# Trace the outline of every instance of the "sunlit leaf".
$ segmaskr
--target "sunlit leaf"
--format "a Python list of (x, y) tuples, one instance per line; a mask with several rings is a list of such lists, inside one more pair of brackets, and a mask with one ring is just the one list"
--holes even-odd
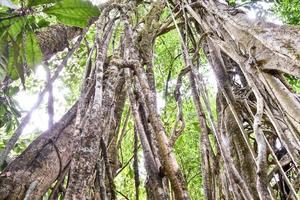
[(18, 50), (12, 47), (10, 49), (9, 47), (9, 52), (8, 63), (7, 72), (11, 79), (15, 80), (19, 78), (19, 76), (15, 66), (17, 65), (17, 58), (19, 55)]
[(8, 33), (13, 40), (16, 41), (17, 37), (22, 31), (25, 25), (26, 21), (25, 17), (18, 17), (20, 18), (16, 18), (14, 22), (12, 23), (8, 29)]
[(7, 19), (0, 21), (0, 27), (1, 33), (0, 38), (5, 31), (6, 30), (7, 30), (9, 26), (15, 22), (17, 20), (14, 18), (12, 19)]
[(25, 50), (25, 54), (27, 65), (32, 69), (34, 69), (35, 66), (41, 62), (42, 58), (42, 54), (38, 41), (34, 32), (30, 31), (31, 32), (27, 32), (26, 37)]
[(45, 9), (44, 10), (45, 13), (56, 16), (57, 20), (64, 24), (72, 26), (82, 27), (80, 28), (87, 27), (88, 21), (91, 17), (99, 16), (99, 11), (97, 7), (92, 5), (92, 3), (88, 1), (84, 0), (62, 0), (53, 6)]

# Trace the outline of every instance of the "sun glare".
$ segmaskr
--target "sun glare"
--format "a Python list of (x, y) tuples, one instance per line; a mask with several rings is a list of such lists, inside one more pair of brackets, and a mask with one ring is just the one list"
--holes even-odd
[(109, 0), (89, 0), (95, 5), (100, 5), (107, 2)]
[[(25, 135), (31, 134), (44, 131), (48, 129), (48, 119), (47, 106), (48, 93), (46, 93), (43, 99), (42, 105), (32, 113), (32, 116), (30, 121), (24, 129), (22, 134)], [(67, 108), (61, 108), (66, 101), (65, 96), (68, 92), (64, 85), (64, 83), (60, 80), (56, 80), (53, 85), (53, 95), (55, 100), (54, 105), (55, 112), (54, 113), (54, 121), (58, 121), (64, 113)], [(23, 90), (18, 93), (15, 98), (23, 112), (22, 114), (23, 118), (32, 108), (36, 103), (38, 99), (38, 93), (33, 94), (28, 92), (27, 90)], [(47, 78), (46, 72), (43, 66), (39, 65), (33, 75), (36, 80), (45, 82)]]

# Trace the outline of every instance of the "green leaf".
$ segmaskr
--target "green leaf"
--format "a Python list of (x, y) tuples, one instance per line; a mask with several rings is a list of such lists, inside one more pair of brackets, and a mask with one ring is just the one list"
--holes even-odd
[(61, 0), (28, 0), (27, 6), (30, 7), (44, 4), (55, 3)]
[(2, 104), (0, 104), (0, 116), (4, 116), (6, 112), (6, 107)]
[(21, 54), (20, 53), (20, 48), (18, 45), (14, 44), (13, 46), (9, 47), (8, 64), (8, 68), (7, 72), (10, 77), (14, 80), (20, 78), (23, 85), (24, 87), (25, 81), (25, 75), (23, 65), (23, 58)]
[(8, 96), (11, 97), (15, 95), (15, 94), (19, 92), (19, 87), (15, 86), (14, 87), (10, 87), (8, 92)]
[(0, 22), (0, 28), (3, 33), (5, 29), (6, 30), (15, 20), (16, 22), (16, 18), (12, 18), (14, 19), (5, 19), (1, 21)]
[(8, 64), (8, 68), (7, 72), (10, 77), (14, 80), (18, 79), (19, 77), (18, 73), (15, 66), (17, 65), (17, 61), (19, 54), (17, 49), (12, 47), (10, 47), (9, 50)]
[[(7, 62), (8, 50), (8, 44), (5, 39), (0, 38), (0, 81), (1, 83), (4, 79), (6, 75)], [(0, 34), (1, 36), (1, 32), (0, 30)]]
[(26, 18), (24, 17), (20, 17), (16, 19), (11, 25), (8, 29), (8, 33), (13, 40), (16, 41), (18, 35), (22, 32), (23, 28), (24, 27), (26, 22)]
[(42, 19), (37, 22), (37, 26), (40, 28), (46, 27), (50, 25), (50, 22), (44, 19)]
[(66, 25), (79, 27), (82, 28), (86, 27), (87, 25), (87, 21), (84, 19), (76, 19), (71, 17), (67, 17), (63, 15), (59, 14), (54, 15), (56, 16), (57, 20)]
[(8, 7), (0, 6), (0, 16), (1, 18), (6, 16), (6, 14), (9, 9)]
[(92, 5), (92, 3), (86, 0), (63, 0), (51, 7), (43, 9), (45, 13), (56, 16), (57, 20), (64, 24), (72, 26), (75, 26), (83, 28), (87, 26), (88, 22), (88, 20), (92, 17), (99, 16), (100, 13), (97, 7)]
[(42, 58), (42, 53), (40, 47), (38, 43), (38, 41), (34, 32), (30, 31), (31, 32), (27, 32), (26, 36), (25, 51), (25, 56), (27, 64), (31, 69), (34, 69), (35, 66), (41, 62)]
[[(1, 65), (0, 63), (0, 82), (1, 82), (5, 79), (6, 75), (6, 71)], [(1, 59), (0, 61), (1, 63)]]

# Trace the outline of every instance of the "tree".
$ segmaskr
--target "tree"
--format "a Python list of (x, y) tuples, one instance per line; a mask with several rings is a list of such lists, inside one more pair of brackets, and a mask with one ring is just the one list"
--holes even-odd
[[(133, 172), (135, 200), (140, 198), (141, 152), (146, 173), (145, 187), (147, 199), (170, 199), (187, 200), (192, 198), (188, 165), (179, 155), (189, 147), (179, 141), (183, 138), (185, 142), (196, 139), (191, 133), (186, 139), (184, 134), (196, 132), (199, 136), (199, 146), (200, 162), (196, 162), (201, 168), (204, 199), (299, 199), (300, 179), (299, 167), (300, 163), (300, 99), (292, 83), (300, 78), (300, 54), (299, 27), (269, 23), (260, 18), (253, 20), (248, 18), (246, 13), (237, 7), (217, 1), (131, 1), (113, 0), (96, 7), (84, 0), (46, 0), (33, 1), (21, 1), (21, 8), (12, 10), (6, 9), (1, 21), (1, 66), (3, 70), (1, 87), (4, 94), (18, 78), (25, 87), (25, 77), (41, 60), (46, 66), (51, 56), (67, 47), (68, 51), (60, 57), (61, 63), (50, 67), (46, 84), (35, 107), (39, 107), (44, 95), (48, 92), (49, 129), (36, 138), (20, 155), (7, 165), (0, 175), (0, 199), (40, 199), (44, 197), (51, 199), (116, 199), (120, 196), (130, 199), (118, 190), (117, 175), (129, 165), (121, 161), (122, 144), (126, 139), (126, 129), (130, 130), (132, 143), (125, 146), (133, 149)], [(53, 102), (52, 85), (75, 52), (80, 54), (85, 72), (81, 85), (81, 90), (75, 103), (57, 123), (53, 123)], [(207, 66), (213, 69), (218, 85), (218, 90), (214, 109), (209, 89), (201, 72)], [(7, 160), (7, 156), (14, 146), (30, 117), (28, 112), (1, 153), (1, 162)], [(164, 91), (166, 102), (174, 107), (166, 107), (163, 115), (158, 112), (158, 91)], [(170, 65), (165, 85), (157, 74), (159, 64)], [(64, 25), (50, 24), (43, 21), (45, 17), (37, 15), (39, 11), (51, 16)], [(178, 112), (171, 124), (165, 121), (175, 107)], [(6, 112), (14, 107), (3, 102)], [(75, 36), (76, 40), (71, 46), (68, 41)], [(185, 117), (192, 112), (196, 113), (196, 117)], [(174, 95), (167, 94), (169, 89), (174, 90)], [(7, 126), (9, 120), (5, 119), (3, 126)], [(171, 85), (171, 80), (176, 80), (176, 84)], [(160, 55), (164, 59), (160, 64)]]

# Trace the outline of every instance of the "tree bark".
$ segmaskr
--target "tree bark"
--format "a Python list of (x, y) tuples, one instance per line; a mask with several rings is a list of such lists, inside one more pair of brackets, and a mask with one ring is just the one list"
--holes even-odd
[(47, 60), (60, 51), (64, 50), (65, 48), (69, 48), (69, 44), (70, 40), (71, 40), (80, 34), (81, 30), (80, 28), (75, 27), (71, 27), (58, 24), (59, 25), (54, 25), (43, 29), (38, 31), (37, 34), (37, 38), (43, 54), (43, 60)]
[[(118, 139), (119, 128), (126, 99), (128, 95), (136, 133), (135, 138), (135, 168), (136, 198), (139, 198), (138, 159), (137, 141), (139, 137), (144, 157), (147, 174), (146, 190), (148, 198), (153, 200), (174, 198), (178, 200), (186, 200), (190, 198), (183, 174), (172, 151), (173, 146), (179, 134), (175, 133), (177, 125), (173, 129), (174, 134), (169, 138), (161, 117), (157, 111), (157, 94), (155, 82), (154, 47), (155, 40), (163, 29), (177, 28), (182, 45), (185, 67), (189, 73), (191, 92), (201, 130), (200, 142), (202, 181), (205, 199), (272, 199), (274, 192), (279, 196), (283, 192), (272, 183), (281, 181), (281, 185), (286, 185), (291, 198), (297, 199), (297, 190), (300, 168), (300, 128), (299, 97), (277, 76), (283, 72), (300, 78), (300, 40), (296, 37), (299, 31), (297, 27), (275, 25), (258, 20), (249, 20), (245, 13), (217, 1), (170, 1), (166, 4), (160, 0), (152, 2), (144, 8), (148, 13), (136, 24), (130, 20), (134, 12), (125, 5), (110, 2), (102, 12), (97, 25), (96, 41), (97, 45), (96, 63), (84, 81), (90, 81), (90, 95), (84, 95), (86, 83), (78, 103), (50, 130), (42, 134), (17, 158), (0, 174), (0, 199), (41, 199), (46, 192), (52, 190), (51, 199), (55, 199), (60, 194), (65, 195), (64, 199), (116, 199), (119, 191), (115, 188), (114, 179), (119, 168), (118, 151), (119, 143), (123, 136)], [(68, 47), (68, 42), (81, 32), (78, 28), (55, 25), (39, 31), (37, 35), (45, 60)], [(204, 81), (198, 73), (198, 68), (202, 67), (200, 47), (202, 49), (215, 73), (220, 91), (218, 102), (218, 125), (216, 125)], [(290, 168), (284, 171), (277, 158), (276, 147), (269, 145), (273, 140), (280, 141), (290, 162)], [(110, 46), (115, 20), (121, 21), (116, 27), (124, 29), (119, 43), (120, 47), (111, 51)], [(176, 123), (184, 123), (180, 87), (175, 94), (179, 112)], [(66, 193), (57, 190), (66, 175), (68, 180)], [(167, 4), (172, 17), (167, 16), (165, 23), (160, 22), (165, 10)], [(278, 167), (280, 180), (267, 172)], [(117, 19), (110, 18), (112, 8), (118, 15)], [(129, 3), (135, 7), (142, 2), (141, 1)], [(170, 191), (166, 186), (170, 180)], [(180, 131), (185, 131), (183, 125)], [(175, 25), (171, 25), (172, 18)]]
[(61, 120), (54, 125), (53, 128), (45, 132), (34, 141), (29, 146), (23, 153), (7, 166), (0, 176), (0, 199), (20, 199), (24, 198), (26, 191), (32, 182), (38, 181), (37, 185), (30, 195), (30, 199), (40, 199), (52, 184), (59, 176), (61, 172), (69, 162), (72, 154), (73, 144), (74, 124), (73, 122), (76, 114), (77, 104), (76, 104), (63, 116)]

